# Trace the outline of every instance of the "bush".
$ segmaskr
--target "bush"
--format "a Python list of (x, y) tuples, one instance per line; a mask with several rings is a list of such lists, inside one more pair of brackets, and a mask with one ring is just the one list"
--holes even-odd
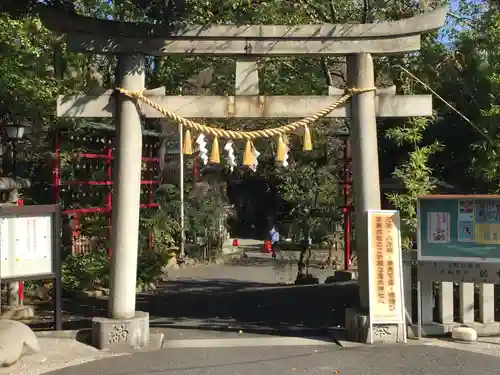
[(103, 249), (99, 249), (87, 254), (71, 254), (66, 257), (62, 264), (62, 285), (65, 290), (82, 290), (94, 288), (96, 286), (108, 287), (109, 283), (109, 266), (107, 250)]
[[(62, 284), (64, 290), (85, 290), (92, 289), (98, 286), (107, 288), (109, 285), (110, 268), (107, 250), (96, 250), (87, 254), (74, 254), (67, 256), (62, 265)], [(166, 250), (145, 251), (141, 252), (138, 257), (137, 274), (137, 284), (147, 284), (157, 282), (163, 273), (163, 268), (168, 262), (171, 257), (170, 251)]]
[(144, 251), (139, 254), (137, 270), (137, 284), (146, 285), (152, 283), (156, 283), (163, 274), (163, 268), (168, 262), (172, 256), (171, 250), (165, 249), (160, 249), (162, 250), (148, 251)]

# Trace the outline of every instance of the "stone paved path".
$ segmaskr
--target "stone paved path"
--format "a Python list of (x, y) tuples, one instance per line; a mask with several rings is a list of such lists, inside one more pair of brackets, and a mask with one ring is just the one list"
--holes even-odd
[[(297, 273), (296, 260), (298, 254), (284, 255), (283, 260), (273, 260), (270, 255), (256, 252), (248, 252), (246, 257), (236, 257), (222, 265), (199, 266), (191, 268), (183, 268), (169, 271), (167, 280), (157, 291), (155, 296), (145, 297), (149, 302), (148, 309), (156, 318), (155, 323), (161, 323), (165, 326), (184, 326), (194, 321), (200, 326), (241, 327), (248, 331), (271, 330), (316, 330), (330, 326), (342, 324), (345, 306), (357, 303), (357, 286), (353, 283), (333, 285), (297, 286), (293, 285)], [(334, 271), (315, 268), (311, 272), (323, 281), (326, 277), (333, 275)]]
[[(262, 254), (259, 249), (248, 251), (245, 257), (235, 256), (224, 264), (202, 265), (170, 270), (166, 279), (155, 292), (138, 295), (137, 309), (150, 312), (155, 327), (168, 327), (216, 329), (220, 331), (239, 328), (249, 332), (261, 333), (273, 331), (282, 334), (287, 330), (295, 335), (300, 331), (309, 335), (316, 335), (319, 330), (343, 324), (345, 307), (357, 303), (357, 288), (354, 282), (335, 285), (303, 286), (292, 285), (297, 273), (296, 261), (298, 253), (284, 252), (283, 260), (273, 260), (269, 254)], [(90, 317), (106, 315), (107, 298), (80, 300), (68, 298), (65, 301), (65, 316), (72, 319), (65, 325), (65, 329), (90, 328)], [(322, 281), (328, 276), (333, 274), (334, 270), (324, 270), (314, 267), (311, 272)], [(317, 266), (319, 256), (313, 260)]]
[[(285, 283), (290, 284), (294, 282), (297, 272), (297, 261), (300, 254), (296, 251), (292, 251), (282, 252), (281, 259), (273, 259), (269, 254), (265, 254), (256, 249), (256, 250), (245, 251), (246, 257), (237, 254), (223, 264), (176, 269), (169, 271), (168, 275), (170, 279), (194, 279), (211, 280), (224, 279), (259, 284), (281, 284)], [(319, 269), (318, 264), (327, 257), (327, 252), (314, 252), (311, 261), (312, 266), (310, 270), (312, 274), (323, 282), (325, 278), (334, 274), (334, 269)]]

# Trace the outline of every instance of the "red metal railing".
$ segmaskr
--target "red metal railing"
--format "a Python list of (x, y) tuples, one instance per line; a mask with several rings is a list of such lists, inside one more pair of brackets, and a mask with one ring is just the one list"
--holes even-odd
[[(91, 250), (91, 245), (92, 239), (86, 238), (81, 235), (79, 215), (85, 215), (93, 213), (104, 214), (108, 216), (108, 236), (109, 238), (111, 229), (112, 197), (112, 174), (113, 148), (111, 143), (107, 144), (102, 153), (92, 153), (84, 152), (74, 154), (79, 159), (97, 159), (105, 161), (106, 171), (106, 180), (62, 180), (61, 175), (61, 132), (55, 131), (54, 138), (55, 158), (52, 175), (54, 202), (61, 203), (61, 186), (108, 186), (106, 194), (104, 207), (81, 207), (77, 208), (69, 207), (63, 207), (62, 211), (63, 215), (73, 215), (72, 220), (72, 252), (86, 252)], [(147, 168), (147, 179), (141, 181), (141, 185), (147, 185), (147, 202), (140, 205), (140, 208), (156, 208), (161, 205), (153, 201), (154, 194), (153, 189), (153, 185), (159, 185), (160, 181), (154, 179), (154, 175), (151, 168)], [(150, 164), (159, 163), (159, 159), (153, 157), (153, 147), (148, 143), (148, 156), (142, 157), (142, 162)], [(153, 240), (151, 231), (148, 232), (148, 247), (152, 248), (153, 244)], [(111, 255), (111, 248), (108, 248), (108, 254)]]

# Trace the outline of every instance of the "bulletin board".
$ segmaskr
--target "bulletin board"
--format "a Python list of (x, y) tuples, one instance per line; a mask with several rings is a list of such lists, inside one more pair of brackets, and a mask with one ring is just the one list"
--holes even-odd
[(60, 244), (60, 231), (61, 231), (59, 206), (53, 205), (34, 205), (19, 207), (0, 207), (0, 279), (4, 281), (17, 279), (22, 280), (48, 278), (53, 278), (57, 272), (59, 260)]
[(468, 262), (500, 263), (500, 195), (432, 195), (419, 197), (417, 206), (418, 228), (418, 260), (427, 261)]
[(53, 280), (54, 330), (62, 330), (62, 294), (60, 253), (61, 249), (61, 212), (60, 205), (28, 205), (23, 207), (9, 206), (0, 206), (0, 282), (7, 282), (27, 280)]

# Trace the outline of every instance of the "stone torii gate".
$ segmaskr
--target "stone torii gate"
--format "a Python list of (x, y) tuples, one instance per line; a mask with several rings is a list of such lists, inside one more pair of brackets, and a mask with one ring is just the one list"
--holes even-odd
[[(145, 89), (146, 56), (193, 55), (230, 56), (236, 58), (236, 73), (235, 92), (234, 96), (160, 96), (158, 90), (143, 91), (150, 99), (180, 116), (191, 118), (303, 118), (327, 106), (340, 97), (340, 91), (330, 87), (330, 96), (259, 96), (257, 60), (263, 56), (286, 56), (309, 55), (320, 56), (347, 55), (348, 87), (366, 89), (375, 85), (372, 55), (390, 55), (415, 51), (420, 48), (420, 34), (438, 29), (444, 24), (447, 8), (442, 8), (404, 20), (357, 25), (331, 24), (290, 26), (276, 25), (250, 25), (242, 26), (218, 25), (190, 27), (182, 30), (173, 30), (150, 24), (132, 24), (115, 21), (93, 19), (42, 7), (40, 14), (45, 26), (51, 30), (65, 35), (68, 51), (102, 54), (114, 54), (118, 57), (117, 86), (136, 93)], [(116, 118), (117, 139), (116, 152), (117, 165), (114, 186), (115, 209), (113, 213), (112, 244), (113, 249), (109, 319), (94, 319), (93, 344), (99, 347), (109, 347), (121, 339), (134, 346), (145, 346), (149, 339), (148, 314), (135, 311), (140, 183), (142, 138), (141, 133), (141, 115), (150, 118), (164, 117), (161, 113), (147, 105), (109, 90), (101, 93), (58, 98), (57, 115), (61, 117), (87, 117)], [(395, 87), (362, 93), (352, 97), (349, 103), (334, 110), (326, 117), (350, 117), (357, 235), (356, 250), (358, 255), (361, 308), (369, 309), (368, 286), (368, 258), (366, 210), (381, 208), (380, 195), (376, 117), (432, 116), (432, 99), (430, 95), (401, 96), (395, 94)]]

